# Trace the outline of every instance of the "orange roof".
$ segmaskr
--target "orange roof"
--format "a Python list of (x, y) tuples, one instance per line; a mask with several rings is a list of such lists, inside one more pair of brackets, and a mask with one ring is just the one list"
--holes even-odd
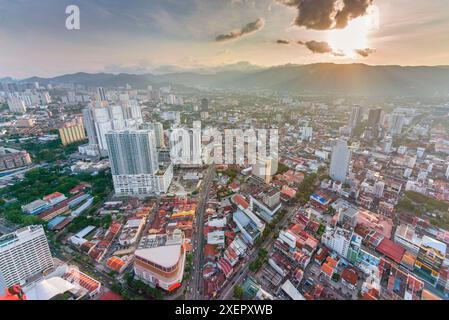
[(186, 242), (184, 242), (184, 249), (189, 252), (193, 251), (192, 250), (192, 247), (190, 243)]
[(241, 206), (245, 209), (247, 209), (249, 206), (248, 202), (244, 199), (241, 195), (235, 194), (232, 198), (234, 202)]
[(326, 264), (327, 263), (333, 268), (337, 266), (338, 262), (330, 256), (328, 256), (326, 260)]
[(296, 191), (293, 189), (282, 189), (281, 192), (281, 194), (283, 194), (291, 198), (292, 198), (296, 195)]
[(363, 294), (362, 299), (363, 300), (377, 300), (378, 292), (376, 289), (372, 288)]
[(125, 262), (119, 258), (114, 256), (113, 255), (106, 263), (106, 265), (110, 268), (117, 271), (120, 271), (121, 269), (125, 264)]
[(423, 291), (422, 296), (422, 300), (442, 300), (441, 298), (432, 293), (426, 289), (424, 290)]
[(63, 193), (57, 192), (53, 192), (55, 193), (52, 193), (44, 197), (43, 196), (43, 200), (51, 200), (65, 195), (61, 194)]
[(334, 274), (333, 273), (334, 270), (328, 263), (324, 263), (321, 267), (322, 272), (323, 272), (330, 277)]

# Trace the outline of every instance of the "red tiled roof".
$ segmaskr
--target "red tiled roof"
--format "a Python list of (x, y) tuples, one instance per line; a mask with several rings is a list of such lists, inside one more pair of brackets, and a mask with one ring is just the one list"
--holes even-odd
[(232, 198), (234, 202), (241, 206), (245, 209), (247, 209), (249, 206), (248, 202), (241, 196), (237, 194), (232, 197)]
[(379, 253), (383, 254), (397, 263), (400, 263), (404, 254), (406, 250), (404, 248), (390, 240), (391, 239), (384, 238), (376, 248), (376, 249)]
[(217, 249), (215, 245), (207, 244), (204, 247), (204, 255), (205, 257), (210, 256), (216, 256), (218, 253)]
[(333, 275), (333, 270), (334, 270), (327, 262), (325, 263), (321, 266), (321, 269), (326, 275), (331, 276)]
[(99, 299), (100, 300), (124, 300), (120, 295), (114, 292), (110, 291), (102, 295)]
[(114, 256), (109, 259), (108, 260), (106, 264), (108, 267), (116, 271), (120, 271), (123, 266), (125, 265), (125, 262), (119, 258), (118, 258)]
[(358, 280), (358, 276), (356, 271), (352, 268), (345, 268), (342, 273), (342, 279), (343, 279), (347, 282), (353, 285), (356, 285)]
[(65, 195), (61, 194), (63, 193), (57, 192), (53, 192), (55, 193), (52, 193), (43, 197), (43, 200), (48, 201), (46, 200), (51, 200)]

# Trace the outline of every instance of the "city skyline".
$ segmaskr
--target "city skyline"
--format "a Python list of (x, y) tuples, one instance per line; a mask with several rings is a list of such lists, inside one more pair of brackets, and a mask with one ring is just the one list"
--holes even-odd
[[(128, 1), (125, 6), (119, 1), (48, 1), (36, 3), (32, 1), (12, 2), (1, 0), (0, 5), (0, 37), (4, 44), (1, 57), (0, 77), (25, 78), (31, 76), (52, 76), (80, 71), (91, 72), (164, 73), (203, 69), (246, 61), (250, 64), (265, 67), (287, 64), (304, 64), (324, 62), (345, 63), (365, 63), (371, 65), (449, 65), (448, 42), (448, 5), (446, 1), (436, 0), (412, 4), (403, 0), (388, 1), (381, 0), (348, 2), (346, 8), (341, 1), (315, 1), (313, 6), (307, 1), (261, 0), (257, 1), (238, 0), (220, 1), (209, 0), (169, 1)], [(77, 5), (80, 10), (80, 30), (66, 30), (65, 25), (65, 8), (69, 5)], [(315, 6), (321, 13), (315, 21), (306, 15), (314, 10)], [(27, 59), (23, 59), (20, 52), (27, 52)], [(336, 9), (329, 10), (329, 3), (334, 4)]]

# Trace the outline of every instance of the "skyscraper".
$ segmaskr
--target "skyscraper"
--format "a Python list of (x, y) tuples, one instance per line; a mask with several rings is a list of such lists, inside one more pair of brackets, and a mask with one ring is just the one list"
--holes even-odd
[(352, 110), (349, 121), (348, 126), (352, 129), (356, 128), (359, 123), (361, 122), (362, 116), (362, 108), (359, 106), (354, 106), (352, 109)]
[(401, 114), (392, 114), (390, 118), (390, 132), (392, 135), (396, 135), (401, 134), (405, 121), (404, 116)]
[(98, 90), (98, 94), (100, 101), (107, 101), (107, 100), (104, 88), (102, 87), (98, 87), (97, 92)]
[(151, 123), (142, 125), (143, 128), (153, 130), (155, 134), (155, 138), (156, 146), (158, 149), (161, 148), (165, 148), (165, 144), (164, 133), (163, 124), (159, 122), (155, 122)]
[(201, 98), (201, 111), (208, 111), (208, 106), (209, 102), (207, 98), (203, 98), (202, 100)]
[(49, 246), (42, 226), (30, 226), (17, 230), (14, 232), (0, 237), (0, 291), (2, 292), (7, 288), (15, 284), (25, 284), (27, 279), (38, 275), (54, 266)]
[(118, 130), (109, 132), (105, 135), (108, 148), (109, 159), (113, 178), (114, 188), (117, 195), (143, 196), (167, 192), (169, 186), (173, 175), (173, 170), (171, 164), (166, 168), (160, 168), (159, 165), (154, 131), (150, 130)]
[(339, 139), (336, 144), (333, 148), (330, 167), (330, 177), (334, 180), (340, 181), (341, 182), (345, 182), (348, 171), (351, 158), (351, 152), (348, 147), (346, 141), (342, 139)]
[(21, 96), (12, 94), (11, 96), (10, 94), (7, 100), (8, 106), (11, 112), (18, 113), (26, 113), (26, 105), (24, 100)]
[(370, 109), (369, 111), (368, 120), (368, 126), (371, 127), (375, 127), (379, 125), (381, 121), (382, 113), (382, 109), (378, 108), (374, 109)]
[(124, 105), (108, 105), (105, 101), (98, 102), (94, 102), (82, 111), (83, 115), (83, 121), (89, 141), (89, 145), (97, 149), (100, 154), (105, 155), (107, 154), (107, 146), (105, 134), (110, 131), (113, 130), (136, 129), (143, 121), (140, 107), (135, 100), (131, 100), (124, 102)]
[(202, 165), (202, 156), (201, 133), (201, 121), (193, 121), (193, 128), (178, 128), (174, 129), (170, 135), (170, 152), (172, 160), (175, 164), (188, 165)]

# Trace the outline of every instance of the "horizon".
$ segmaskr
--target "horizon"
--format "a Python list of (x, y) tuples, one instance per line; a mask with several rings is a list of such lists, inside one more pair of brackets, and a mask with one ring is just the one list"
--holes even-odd
[[(389, 67), (412, 68), (449, 68), (449, 64), (445, 65), (411, 65), (389, 64), (380, 64), (376, 65), (360, 62), (349, 63), (327, 62), (321, 62), (302, 64), (287, 63), (279, 65), (263, 66), (251, 64), (247, 61), (240, 61), (233, 63), (213, 66), (180, 70), (176, 71), (158, 72), (153, 72), (150, 70), (142, 73), (134, 72), (122, 72), (92, 71), (78, 71), (70, 73), (53, 74), (48, 76), (34, 75), (22, 78), (17, 78), (7, 75), (0, 75), (0, 80), (7, 79), (9, 78), (18, 82), (27, 80), (33, 78), (49, 79), (78, 74), (87, 74), (92, 75), (103, 74), (118, 75), (122, 74), (129, 75), (166, 75), (188, 73), (192, 73), (201, 75), (214, 74), (221, 72), (228, 72), (232, 71), (237, 72), (243, 72), (252, 73), (269, 69), (274, 68), (290, 66), (295, 67), (315, 65), (321, 65), (330, 64), (346, 66), (353, 65), (360, 65), (370, 67)], [(260, 69), (246, 70), (213, 70), (237, 65), (242, 63), (247, 63), (251, 66)], [(210, 72), (205, 72), (208, 68)]]
[[(1, 56), (0, 77), (24, 79), (34, 76), (45, 77), (82, 72), (93, 73), (166, 74), (184, 70), (219, 67), (246, 61), (250, 64), (267, 68), (289, 64), (302, 65), (321, 63), (351, 64), (360, 63), (372, 66), (449, 66), (449, 4), (443, 0), (434, 0), (412, 4), (406, 0), (362, 0), (344, 6), (337, 0), (319, 2), (274, 0), (195, 0), (173, 1), (153, 0), (149, 1), (135, 0), (127, 1), (126, 5), (116, 0), (56, 0), (15, 2), (0, 0), (0, 36), (4, 45)], [(66, 13), (66, 7), (76, 5), (80, 11), (79, 29), (69, 30), (65, 24), (70, 15)], [(18, 58), (26, 52), (27, 59)], [(305, 5), (308, 10), (298, 10)]]

